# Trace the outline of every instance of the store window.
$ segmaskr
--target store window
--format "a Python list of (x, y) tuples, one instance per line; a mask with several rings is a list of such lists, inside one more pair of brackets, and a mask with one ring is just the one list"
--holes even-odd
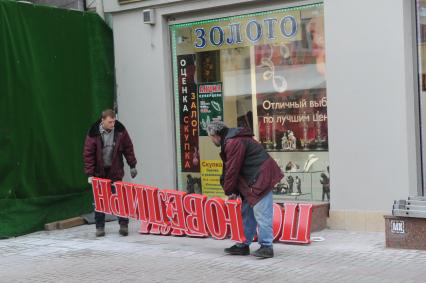
[(178, 175), (178, 189), (191, 193), (200, 193), (210, 196), (224, 196), (219, 182), (222, 166), (219, 156), (219, 149), (212, 144), (205, 130), (207, 124), (216, 119), (224, 121), (229, 127), (247, 127), (252, 130), (256, 138), (279, 164), (285, 174), (284, 178), (274, 189), (275, 199), (322, 200), (330, 200), (330, 174), (329, 170), (325, 55), (324, 16), (322, 3), (210, 20), (171, 25), (172, 51), (174, 71), (174, 80)]

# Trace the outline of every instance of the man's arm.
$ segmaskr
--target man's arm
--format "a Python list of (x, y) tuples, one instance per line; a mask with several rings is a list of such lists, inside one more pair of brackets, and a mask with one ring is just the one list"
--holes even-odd
[(236, 188), (240, 172), (245, 156), (245, 151), (246, 149), (244, 144), (240, 140), (236, 139), (231, 139), (225, 147), (226, 162), (225, 166), (224, 179), (224, 183), (223, 187), (225, 194), (229, 196), (236, 192)]
[(123, 134), (123, 154), (125, 157), (127, 162), (130, 167), (131, 168), (135, 168), (137, 161), (135, 156), (133, 144), (127, 130), (125, 130)]
[(88, 176), (94, 176), (95, 172), (96, 162), (96, 144), (94, 139), (89, 137), (90, 136), (86, 136), (83, 153), (84, 165), (85, 174)]

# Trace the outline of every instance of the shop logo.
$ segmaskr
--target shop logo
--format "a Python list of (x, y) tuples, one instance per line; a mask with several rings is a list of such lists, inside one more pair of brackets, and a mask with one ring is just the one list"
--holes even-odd
[[(114, 182), (115, 194), (111, 190), (111, 181), (106, 179), (93, 178), (92, 185), (96, 211), (123, 217), (135, 219), (141, 221), (140, 233), (145, 234), (171, 235), (178, 236), (206, 237), (210, 236), (216, 239), (223, 239), (228, 238), (237, 242), (245, 242), (245, 238), (241, 213), (241, 200), (230, 200), (226, 201), (218, 197), (207, 199), (205, 195), (191, 194), (174, 190), (160, 190), (154, 187), (123, 182)], [(274, 240), (281, 242), (288, 243), (309, 244), (311, 227), (312, 211), (312, 204), (304, 204), (286, 203), (284, 207), (274, 204), (273, 226)]]
[(203, 49), (207, 47), (219, 48), (224, 45), (230, 46), (237, 45), (243, 46), (247, 44), (254, 44), (263, 41), (289, 40), (293, 39), (298, 34), (299, 28), (298, 22), (300, 21), (300, 16), (286, 15), (280, 18), (276, 17), (261, 19), (254, 19), (246, 21), (236, 22), (231, 22), (227, 25), (212, 25), (214, 26), (204, 25), (200, 26), (194, 29), (193, 35), (194, 39), (194, 45), (196, 49)]

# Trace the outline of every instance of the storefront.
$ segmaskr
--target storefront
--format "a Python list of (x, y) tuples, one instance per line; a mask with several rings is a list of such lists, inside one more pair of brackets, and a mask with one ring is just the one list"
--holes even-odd
[[(355, 230), (383, 230), (383, 215), (389, 213), (394, 199), (422, 194), (421, 149), (416, 50), (416, 1), (369, 1), (365, 0), (321, 1), (153, 1), (104, 1), (104, 12), (110, 15), (114, 32), (119, 118), (125, 123), (134, 139), (137, 154), (142, 163), (141, 183), (215, 196), (223, 195), (219, 182), (222, 166), (219, 156), (219, 149), (212, 144), (205, 131), (206, 124), (213, 120), (222, 120), (231, 127), (250, 127), (256, 138), (279, 164), (286, 176), (274, 189), (276, 201), (331, 201), (329, 225), (333, 228)], [(143, 23), (142, 10), (152, 10), (145, 16), (152, 16), (150, 23)]]
[(314, 4), (216, 19), (171, 25), (172, 57), (174, 69), (176, 130), (179, 189), (214, 196), (224, 196), (219, 182), (222, 166), (219, 156), (219, 149), (213, 145), (204, 129), (211, 120), (221, 120), (231, 127), (246, 127), (251, 129), (257, 139), (278, 163), (287, 176), (275, 189), (276, 199), (322, 200), (322, 191), (325, 197), (329, 197), (327, 115), (327, 105), (325, 71), (324, 21), (322, 4)]

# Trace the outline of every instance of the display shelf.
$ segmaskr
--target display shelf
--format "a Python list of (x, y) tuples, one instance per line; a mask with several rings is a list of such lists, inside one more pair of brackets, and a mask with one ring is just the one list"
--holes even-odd
[[(284, 172), (285, 177), (275, 187), (273, 191), (275, 201), (276, 200), (295, 200), (318, 201), (323, 201), (323, 184), (321, 184), (321, 174), (326, 174), (327, 177), (329, 177), (328, 173), (324, 171), (312, 171), (308, 172)], [(325, 194), (324, 197), (328, 202), (327, 194)]]

